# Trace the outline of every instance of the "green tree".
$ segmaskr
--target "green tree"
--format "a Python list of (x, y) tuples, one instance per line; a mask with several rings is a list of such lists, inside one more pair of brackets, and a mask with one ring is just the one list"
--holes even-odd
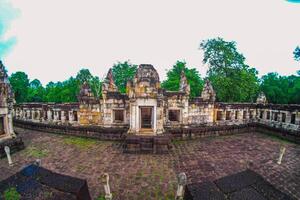
[(98, 76), (94, 76), (90, 81), (89, 83), (94, 95), (96, 96), (94, 97), (101, 97), (102, 89), (102, 82), (99, 78)]
[(298, 46), (297, 46), (294, 51), (294, 58), (296, 61), (300, 61), (300, 47)]
[(209, 39), (204, 41), (200, 44), (200, 48), (204, 51), (203, 63), (208, 65), (209, 68), (207, 73), (208, 77), (212, 84), (216, 92), (218, 101), (229, 102), (250, 102), (254, 101), (257, 95), (259, 88), (259, 81), (257, 75), (258, 73), (256, 69), (248, 67), (245, 63), (245, 58), (243, 54), (239, 53), (236, 47), (236, 43), (232, 41), (228, 42), (220, 38), (215, 38), (213, 39)]
[(295, 103), (299, 104), (300, 102), (300, 77), (298, 76), (290, 75), (292, 76), (281, 76), (277, 73), (272, 72), (262, 77), (261, 82), (261, 90), (265, 93), (267, 98), (270, 103), (281, 104)]
[(83, 84), (85, 82), (89, 83), (93, 77), (93, 76), (88, 69), (81, 69), (77, 74), (76, 79), (80, 82), (78, 83)]
[(116, 84), (118, 88), (121, 93), (125, 93), (126, 91), (126, 85), (128, 80), (132, 80), (133, 79), (137, 69), (137, 65), (132, 64), (128, 61), (124, 61), (126, 62), (119, 62), (113, 65), (112, 70), (113, 76)]
[(52, 83), (54, 82), (49, 82), (46, 86), (45, 92), (44, 101), (49, 102), (56, 102), (60, 103), (65, 102), (77, 102), (77, 96), (79, 92), (79, 84), (78, 80), (72, 77), (71, 77), (67, 80), (62, 82)]
[(190, 97), (195, 97), (200, 95), (203, 88), (204, 81), (201, 78), (199, 73), (195, 68), (191, 68), (191, 69), (186, 67), (186, 62), (184, 61), (177, 61), (173, 67), (167, 73), (167, 78), (166, 80), (162, 82), (161, 87), (167, 90), (172, 91), (179, 91), (181, 71), (182, 72), (183, 70), (187, 78), (187, 80), (190, 85), (191, 90), (190, 93)]
[(15, 99), (17, 103), (26, 102), (28, 98), (29, 81), (28, 76), (28, 75), (23, 72), (15, 72), (17, 73), (13, 73), (9, 78), (10, 83), (13, 89), (15, 95)]
[(40, 81), (38, 79), (34, 79), (34, 80), (30, 82), (29, 86), (28, 93), (27, 101), (32, 102), (42, 102), (44, 97), (45, 90), (42, 85)]

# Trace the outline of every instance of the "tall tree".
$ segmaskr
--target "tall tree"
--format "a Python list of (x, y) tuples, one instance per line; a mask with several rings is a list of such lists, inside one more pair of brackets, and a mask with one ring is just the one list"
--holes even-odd
[(292, 76), (281, 76), (277, 73), (270, 73), (268, 74), (263, 76), (261, 80), (261, 90), (265, 93), (267, 98), (270, 103), (281, 104), (295, 103), (299, 104), (300, 102), (300, 77), (298, 76), (290, 75)]
[(161, 86), (165, 89), (171, 91), (178, 91), (179, 89), (181, 72), (184, 71), (191, 89), (190, 96), (193, 97), (199, 96), (203, 88), (204, 81), (202, 80), (198, 71), (194, 68), (188, 68), (185, 61), (177, 61), (173, 66), (167, 73), (167, 79), (163, 82)]
[(89, 83), (93, 77), (93, 76), (88, 69), (81, 69), (77, 74), (76, 79), (80, 82), (78, 83), (83, 84), (84, 82), (88, 82)]
[(119, 62), (113, 65), (112, 69), (113, 77), (114, 77), (115, 83), (118, 87), (118, 88), (121, 93), (125, 93), (126, 91), (126, 85), (128, 81), (129, 80), (133, 79), (137, 69), (137, 65), (132, 64), (128, 61), (124, 61), (126, 62)]
[(232, 41), (229, 42), (224, 40), (221, 38), (215, 38), (213, 39), (209, 39), (204, 41), (200, 44), (200, 48), (204, 51), (203, 63), (208, 65), (209, 68), (207, 73), (209, 80), (211, 80), (213, 86), (216, 91), (218, 101), (231, 102), (249, 102), (254, 101), (257, 95), (259, 88), (259, 84), (257, 75), (258, 73), (256, 69), (248, 67), (245, 63), (245, 58), (243, 54), (239, 53), (236, 47), (236, 43)]
[(28, 92), (28, 96), (27, 101), (32, 102), (42, 102), (43, 100), (45, 91), (41, 83), (38, 79), (34, 79), (34, 80), (30, 82)]
[(9, 78), (10, 84), (11, 84), (15, 95), (15, 99), (17, 103), (26, 102), (28, 97), (29, 82), (28, 75), (23, 72), (15, 72), (17, 73), (13, 73)]

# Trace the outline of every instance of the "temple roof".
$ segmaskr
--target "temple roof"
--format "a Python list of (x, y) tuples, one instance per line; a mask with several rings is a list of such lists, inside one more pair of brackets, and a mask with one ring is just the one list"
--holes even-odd
[(159, 82), (159, 76), (155, 68), (150, 64), (140, 64), (138, 68), (135, 77), (138, 83), (139, 82), (149, 82), (151, 84)]

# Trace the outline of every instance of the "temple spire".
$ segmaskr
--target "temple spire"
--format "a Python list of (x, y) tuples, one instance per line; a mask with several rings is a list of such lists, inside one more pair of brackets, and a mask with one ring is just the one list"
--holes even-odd
[(216, 94), (212, 86), (210, 81), (207, 79), (205, 82), (201, 95), (202, 100), (205, 101), (209, 101), (214, 102), (216, 98)]
[(102, 91), (117, 92), (118, 92), (118, 88), (115, 83), (113, 76), (112, 69), (109, 69), (109, 70), (105, 79), (102, 86)]
[(189, 85), (184, 71), (183, 69), (181, 73), (180, 84), (179, 91), (181, 92), (185, 92), (188, 96), (190, 93), (190, 85)]

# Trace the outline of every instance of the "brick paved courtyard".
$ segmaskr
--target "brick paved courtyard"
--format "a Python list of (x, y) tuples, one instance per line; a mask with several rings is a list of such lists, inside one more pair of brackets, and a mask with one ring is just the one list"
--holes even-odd
[[(207, 180), (214, 180), (230, 174), (245, 170), (248, 167), (260, 174), (280, 190), (300, 200), (300, 145), (289, 143), (267, 136), (255, 133), (230, 136), (214, 137), (198, 139), (193, 141), (174, 141), (172, 150), (169, 154), (163, 155), (141, 155), (123, 154), (121, 148), (120, 143), (77, 138), (38, 132), (16, 128), (25, 141), (26, 149), (13, 155), (12, 157), (15, 164), (12, 168), (8, 167), (6, 158), (0, 159), (0, 181), (13, 174), (24, 166), (32, 162), (37, 158), (41, 158), (43, 167), (50, 169), (56, 172), (82, 178), (87, 179), (91, 195), (95, 199), (103, 195), (103, 187), (99, 179), (100, 175), (105, 172), (110, 173), (111, 187), (115, 199), (174, 199), (176, 187), (176, 175), (180, 172), (186, 172), (189, 182), (199, 182)], [(287, 148), (282, 165), (275, 164), (278, 158), (279, 149), (282, 144)]]

